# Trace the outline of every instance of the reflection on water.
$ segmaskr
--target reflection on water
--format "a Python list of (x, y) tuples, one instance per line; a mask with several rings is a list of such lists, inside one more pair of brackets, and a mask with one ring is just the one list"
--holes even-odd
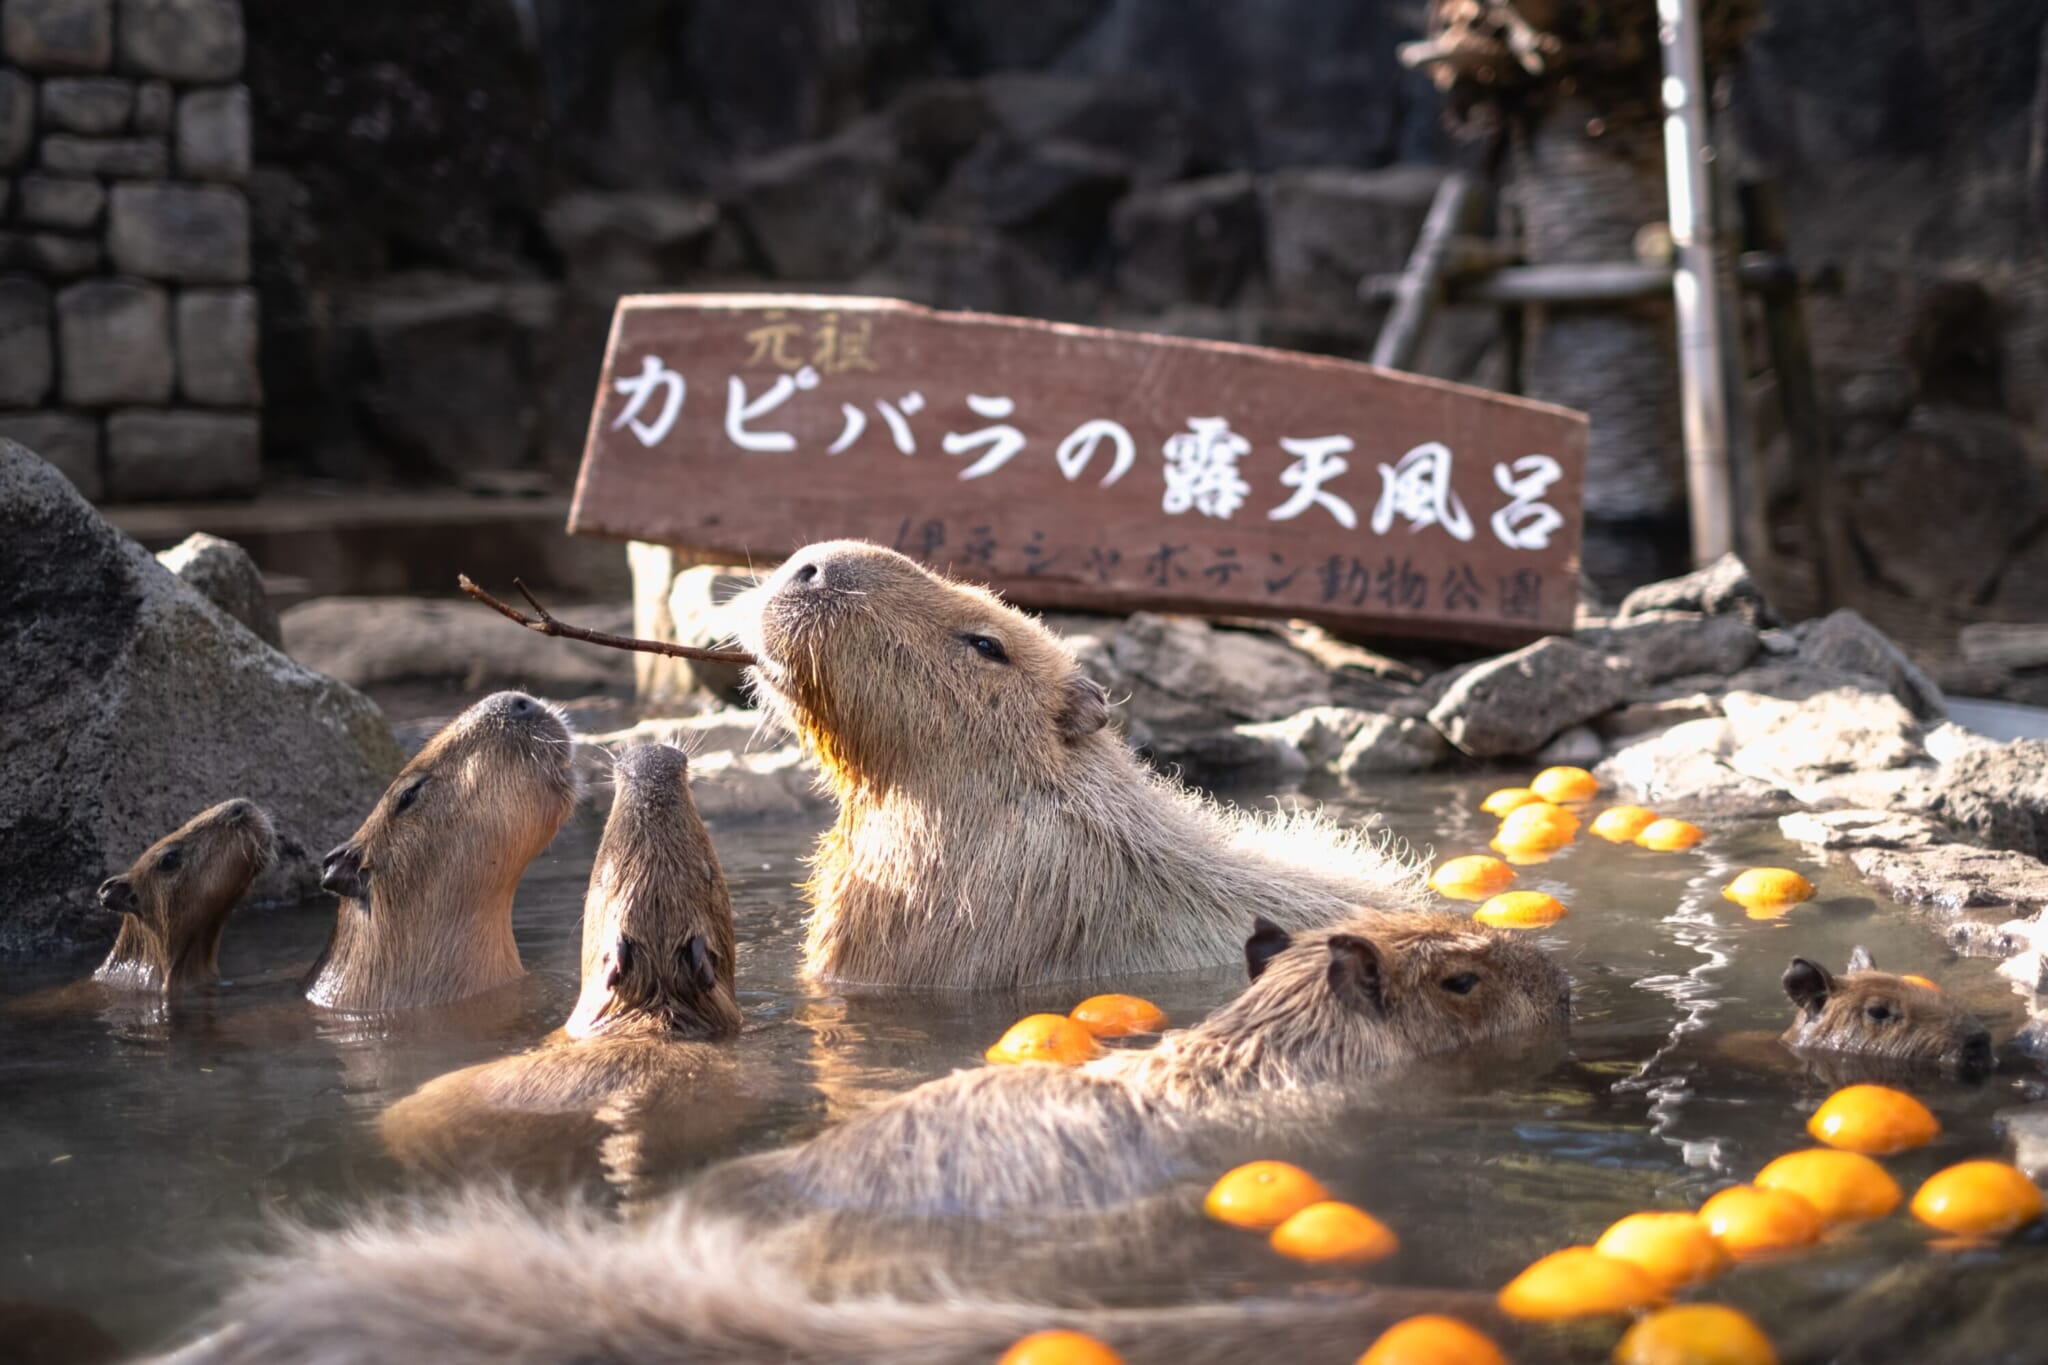
[[(1860, 942), (1889, 970), (1929, 973), (2006, 1037), (2020, 1011), (1990, 962), (1954, 959), (1937, 936), (1836, 866), (1819, 866), (1767, 824), (1721, 827), (1694, 853), (1654, 854), (1589, 838), (1521, 874), (1519, 886), (1555, 893), (1573, 912), (1540, 936), (1568, 962), (1578, 989), (1570, 1048), (1502, 1061), (1423, 1068), (1316, 1130), (1266, 1139), (1244, 1155), (1294, 1157), (1401, 1233), (1403, 1252), (1371, 1274), (1381, 1282), (1491, 1290), (1540, 1253), (1592, 1239), (1614, 1218), (1643, 1207), (1683, 1208), (1804, 1141), (1803, 1120), (1840, 1075), (1800, 1066), (1772, 1041), (1790, 1018), (1777, 978), (1795, 952), (1840, 967)], [(280, 967), (312, 960), (332, 914), (322, 905), (240, 916), (228, 932), (222, 967), (240, 986), (181, 1008), (168, 1025), (88, 1015), (0, 1019), (0, 1297), (81, 1308), (134, 1348), (166, 1343), (206, 1308), (224, 1273), (216, 1254), (256, 1243), (274, 1214), (330, 1221), (407, 1185), (377, 1136), (380, 1112), (432, 1076), (528, 1047), (565, 1018), (574, 996), (580, 902), (600, 823), (581, 814), (527, 874), (515, 917), (529, 978), (469, 1007), (366, 1025), (310, 1017)], [(624, 1124), (597, 1164), (636, 1171), (636, 1194), (674, 1184), (709, 1158), (800, 1140), (874, 1100), (967, 1064), (1018, 1015), (1114, 988), (1147, 996), (1187, 1023), (1236, 992), (1241, 969), (1002, 992), (836, 996), (795, 979), (804, 916), (795, 886), (815, 826), (715, 828), (739, 918), (741, 1000), (751, 1023), (729, 1054), (746, 1081), (743, 1112), (654, 1119), (660, 1140)], [(1260, 1239), (1206, 1224), (1192, 1212), (1209, 1172), (1190, 1172), (1121, 1244), (1075, 1256), (1093, 1296), (1133, 1305), (1295, 1290), (1318, 1276), (1273, 1257)], [(1812, 1256), (1737, 1271), (1714, 1291), (1753, 1310), (1775, 1335), (1809, 1344), (1830, 1307), (1881, 1281), (1952, 1294), (1957, 1261), (1931, 1267), (1916, 1229), (1898, 1219), (1837, 1235)], [(1937, 1143), (1887, 1163), (1908, 1189), (1941, 1164), (1997, 1151), (1990, 1114), (2029, 1095), (2011, 1066), (1977, 1087), (1931, 1077), (1913, 1086), (1945, 1123)], [(1495, 781), (1408, 781), (1375, 794), (1393, 829), (1441, 857), (1483, 851), (1495, 825), (1475, 805)], [(1718, 889), (1745, 865), (1798, 867), (1819, 885), (1818, 900), (1776, 921), (1749, 921)], [(1972, 1258), (1973, 1282), (2041, 1275), (2048, 1251), (2027, 1245)], [(1058, 1266), (1022, 1224), (983, 1244)], [(1971, 1295), (1985, 1314), (2033, 1312), (2024, 1293)], [(0, 998), (51, 984), (49, 973), (0, 976)], [(1612, 1342), (1600, 1337), (1558, 1347), (1596, 1359)], [(1846, 1338), (1875, 1312), (1828, 1327)], [(1856, 1359), (1889, 1359), (1881, 1341)]]

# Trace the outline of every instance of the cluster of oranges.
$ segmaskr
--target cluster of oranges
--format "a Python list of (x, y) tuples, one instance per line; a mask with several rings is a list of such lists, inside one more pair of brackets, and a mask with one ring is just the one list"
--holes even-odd
[(985, 1054), (986, 1061), (999, 1064), (1035, 1062), (1074, 1066), (1099, 1054), (1099, 1040), (1162, 1032), (1169, 1020), (1158, 1006), (1137, 996), (1107, 993), (1084, 1000), (1067, 1015), (1043, 1013), (1029, 1015), (1015, 1023)]

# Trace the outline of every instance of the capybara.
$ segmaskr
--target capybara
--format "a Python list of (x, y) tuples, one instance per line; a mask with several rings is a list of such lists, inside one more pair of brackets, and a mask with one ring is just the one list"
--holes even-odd
[(357, 833), (325, 858), (323, 885), (340, 897), (334, 933), (303, 985), (306, 997), (316, 1005), (343, 1012), (391, 1011), (450, 1003), (516, 980), (523, 972), (510, 921), (514, 892), (526, 868), (546, 847), (574, 807), (573, 740), (565, 721), (548, 706), (519, 692), (501, 692), (477, 702), (434, 736), (395, 778)]
[(1798, 1013), (1780, 1040), (1795, 1052), (1854, 1054), (1885, 1062), (1932, 1065), (1968, 1075), (1990, 1070), (1994, 1061), (1991, 1037), (1985, 1025), (1941, 990), (1876, 969), (1866, 949), (1856, 948), (1845, 972), (1839, 976), (1807, 958), (1794, 957), (1781, 980)]
[(1072, 978), (1214, 966), (1232, 960), (1252, 914), (1291, 928), (1333, 924), (1358, 906), (1417, 908), (1426, 900), (1419, 866), (1392, 845), (1308, 816), (1262, 818), (1229, 812), (1147, 769), (1108, 727), (1109, 699), (1055, 634), (987, 591), (950, 581), (879, 545), (838, 540), (806, 547), (729, 607), (738, 637), (759, 662), (750, 671), (755, 692), (818, 760), (839, 815), (818, 846), (807, 891), (813, 905), (805, 959), (809, 971), (842, 984), (982, 989)]

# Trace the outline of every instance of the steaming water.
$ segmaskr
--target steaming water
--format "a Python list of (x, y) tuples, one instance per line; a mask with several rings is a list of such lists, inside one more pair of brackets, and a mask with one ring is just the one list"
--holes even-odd
[[(1588, 838), (1520, 879), (1565, 900), (1573, 913), (1542, 937), (1571, 964), (1577, 1012), (1569, 1046), (1484, 1073), (1449, 1064), (1404, 1084), (1371, 1113), (1260, 1152), (1301, 1158), (1339, 1195), (1368, 1208), (1402, 1235), (1402, 1253), (1366, 1275), (1371, 1281), (1491, 1290), (1542, 1252), (1593, 1239), (1612, 1219), (1641, 1208), (1685, 1208), (1804, 1142), (1804, 1119), (1829, 1088), (1768, 1041), (1789, 1019), (1776, 979), (1794, 952), (1840, 967), (1859, 942), (1886, 968), (1932, 974), (2006, 1038), (2019, 1021), (2018, 1003), (1987, 961), (1957, 959), (1925, 924), (1873, 893), (1846, 867), (1821, 865), (1766, 823), (1716, 826), (1702, 850), (1660, 855)], [(527, 874), (515, 920), (530, 974), (508, 1009), (479, 1018), (401, 1022), (383, 1031), (308, 1023), (281, 968), (317, 954), (332, 916), (322, 905), (244, 915), (229, 929), (223, 967), (242, 987), (182, 1008), (171, 1026), (91, 1016), (28, 1020), (0, 1015), (0, 1297), (82, 1309), (134, 1349), (172, 1344), (205, 1313), (227, 1274), (220, 1254), (257, 1244), (271, 1215), (330, 1220), (406, 1186), (376, 1138), (379, 1110), (434, 1074), (525, 1048), (565, 1018), (574, 996), (581, 895), (601, 823), (583, 812)], [(1188, 1023), (1236, 992), (1241, 970), (993, 993), (841, 997), (796, 979), (804, 915), (795, 885), (814, 824), (715, 827), (738, 912), (747, 1032), (733, 1047), (754, 1087), (736, 1122), (708, 1125), (668, 1179), (699, 1161), (803, 1138), (870, 1101), (968, 1064), (1016, 1017), (1114, 987), (1138, 991)], [(1781, 1341), (1840, 1315), (1846, 1335), (1869, 1315), (1839, 1305), (1888, 1269), (1940, 1259), (1902, 1215), (1840, 1235), (1809, 1255), (1739, 1269), (1708, 1292), (1750, 1308)], [(1331, 1276), (1281, 1263), (1262, 1239), (1189, 1220), (1169, 1257), (1134, 1252), (1127, 1275), (1089, 1288), (1123, 1303), (1284, 1293)], [(1998, 1152), (1993, 1111), (2033, 1097), (2039, 1074), (2010, 1060), (1983, 1086), (1929, 1077), (1913, 1085), (1946, 1125), (1935, 1145), (1887, 1163), (1906, 1189), (1951, 1160)], [(1391, 828), (1441, 857), (1483, 850), (1494, 823), (1475, 809), (1494, 778), (1392, 784), (1375, 797)], [(1717, 889), (1744, 865), (1799, 867), (1818, 884), (1819, 898), (1777, 922), (1752, 922)], [(1943, 1263), (2020, 1284), (2044, 1282), (2048, 1253), (2038, 1240)], [(1602, 1328), (1549, 1341), (1560, 1356), (1602, 1360), (1614, 1333)], [(50, 984), (49, 973), (0, 976), (0, 999)], [(1878, 1341), (1856, 1359), (1929, 1358), (1922, 1349)], [(2020, 1292), (1988, 1312), (2039, 1312)], [(1333, 796), (1333, 814), (1365, 813)], [(1192, 1198), (1212, 1173), (1189, 1173)]]

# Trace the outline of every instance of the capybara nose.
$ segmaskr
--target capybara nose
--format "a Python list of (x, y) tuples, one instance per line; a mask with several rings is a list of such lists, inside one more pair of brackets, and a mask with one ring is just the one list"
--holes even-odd
[(536, 704), (532, 699), (522, 694), (515, 694), (509, 702), (508, 708), (512, 714), (519, 716), (529, 715), (537, 709)]
[(254, 813), (253, 803), (243, 799), (236, 799), (226, 804), (222, 812), (223, 819), (232, 826), (246, 823)]
[(1964, 1067), (1971, 1070), (1988, 1070), (1992, 1067), (1994, 1059), (1991, 1039), (1988, 1032), (1980, 1031), (1970, 1036), (1963, 1044), (1961, 1056)]
[(821, 577), (818, 565), (814, 562), (806, 562), (796, 567), (791, 575), (791, 582), (796, 585), (808, 587), (819, 586)]
[(116, 913), (132, 913), (136, 908), (138, 903), (133, 887), (124, 876), (116, 876), (103, 881), (97, 889), (97, 896), (104, 908)]
[(360, 899), (364, 893), (365, 876), (362, 869), (360, 850), (352, 843), (345, 843), (331, 851), (323, 861), (322, 887), (339, 896), (351, 899)]

